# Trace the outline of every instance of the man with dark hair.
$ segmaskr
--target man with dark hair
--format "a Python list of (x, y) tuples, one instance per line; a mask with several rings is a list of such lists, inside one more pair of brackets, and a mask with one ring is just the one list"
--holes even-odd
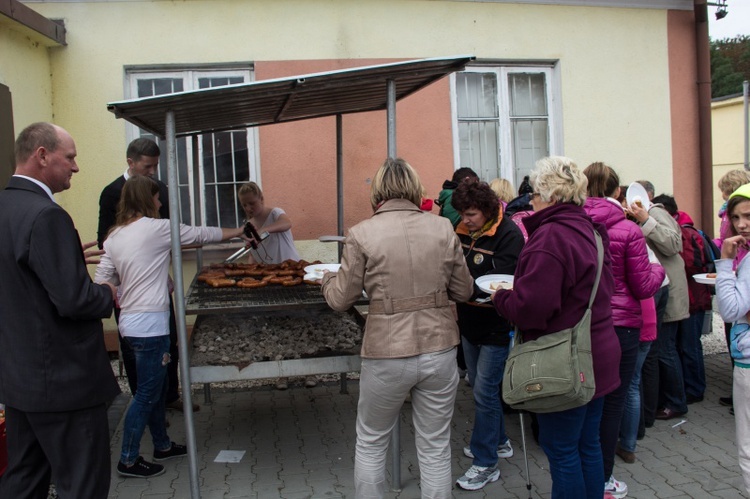
[[(103, 244), (111, 227), (115, 224), (117, 209), (123, 187), (127, 179), (133, 176), (141, 175), (149, 177), (155, 180), (159, 186), (159, 198), (161, 205), (159, 212), (160, 218), (169, 219), (169, 208), (168, 189), (166, 185), (155, 177), (159, 163), (160, 149), (157, 143), (150, 138), (142, 137), (132, 141), (126, 149), (127, 171), (103, 189), (99, 202), (100, 208), (99, 212), (98, 239), (99, 248), (103, 248)], [(172, 300), (170, 295), (170, 349), (171, 361), (168, 367), (166, 407), (182, 411), (183, 407), (179, 394), (178, 362), (179, 358), (179, 351), (177, 345), (177, 331)], [(137, 388), (137, 377), (134, 354), (128, 343), (118, 333), (122, 358), (131, 392), (134, 396)], [(119, 308), (115, 308), (115, 317), (119, 322)], [(193, 411), (199, 410), (199, 406), (194, 404)]]
[(107, 406), (120, 391), (113, 374), (104, 343), (101, 319), (111, 315), (116, 291), (109, 283), (94, 284), (88, 274), (81, 242), (71, 218), (55, 201), (53, 195), (69, 188), (72, 175), (78, 171), (75, 143), (67, 131), (49, 123), (34, 123), (20, 133), (15, 144), (16, 169), (5, 190), (0, 193), (0, 273), (3, 277), (0, 296), (0, 399), (6, 406), (8, 467), (0, 482), (0, 497), (17, 499), (46, 497), (52, 477), (60, 497), (106, 498), (109, 490), (111, 471)]

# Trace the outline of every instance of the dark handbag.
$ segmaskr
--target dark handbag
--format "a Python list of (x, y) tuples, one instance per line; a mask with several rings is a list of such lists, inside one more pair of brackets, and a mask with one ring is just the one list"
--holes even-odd
[(534, 340), (523, 342), (520, 332), (516, 330), (513, 346), (506, 362), (502, 384), (503, 399), (511, 408), (540, 413), (557, 412), (585, 405), (591, 400), (595, 392), (595, 384), (590, 332), (591, 310), (599, 285), (603, 264), (603, 247), (600, 235), (594, 230), (597, 247), (598, 259), (597, 274), (587, 309), (583, 317), (574, 327), (546, 335)]

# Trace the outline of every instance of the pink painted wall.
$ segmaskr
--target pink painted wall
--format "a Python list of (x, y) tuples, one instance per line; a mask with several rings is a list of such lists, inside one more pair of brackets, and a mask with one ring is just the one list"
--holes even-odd
[[(283, 207), (292, 220), (295, 239), (317, 239), (320, 235), (335, 234), (337, 229), (336, 192), (336, 129), (335, 116), (290, 123), (259, 127), (261, 178), (266, 204)], [(451, 177), (453, 170), (453, 155), (449, 82), (447, 77), (396, 103), (397, 154), (417, 169), (427, 190), (427, 197), (436, 198), (443, 181)], [(348, 228), (373, 214), (369, 199), (370, 188), (369, 181), (387, 156), (386, 111), (343, 115), (344, 198), (344, 216), (345, 234)], [(275, 61), (260, 61), (255, 64), (255, 80), (260, 80), (393, 62), (389, 60), (353, 60)]]
[(673, 189), (668, 186), (656, 186), (656, 193), (672, 192), (680, 209), (690, 214), (694, 220), (696, 227), (702, 227), (700, 195), (701, 196), (698, 96), (697, 79), (697, 68), (694, 12), (670, 10), (667, 15), (671, 121)]

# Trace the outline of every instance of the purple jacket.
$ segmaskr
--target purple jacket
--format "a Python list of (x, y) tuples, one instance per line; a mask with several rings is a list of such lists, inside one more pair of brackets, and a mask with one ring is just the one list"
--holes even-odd
[[(499, 313), (518, 326), (527, 341), (574, 326), (583, 316), (589, 301), (596, 276), (597, 260), (594, 226), (582, 207), (566, 203), (551, 206), (523, 219), (530, 237), (519, 258), (516, 270), (513, 290), (499, 290), (494, 296), (493, 302)], [(597, 229), (602, 236), (605, 252), (600, 284), (592, 308), (591, 335), (596, 387), (595, 398), (605, 395), (619, 386), (620, 345), (613, 326), (610, 304), (614, 285), (612, 275), (607, 233), (603, 226), (597, 225)]]
[(614, 282), (614, 292), (611, 303), (614, 326), (640, 329), (642, 325), (642, 314), (640, 300), (652, 297), (659, 289), (664, 279), (665, 271), (661, 265), (651, 263), (648, 258), (647, 247), (643, 233), (637, 225), (626, 218), (621, 206), (605, 198), (588, 197), (584, 209), (594, 222), (604, 225), (607, 229)]

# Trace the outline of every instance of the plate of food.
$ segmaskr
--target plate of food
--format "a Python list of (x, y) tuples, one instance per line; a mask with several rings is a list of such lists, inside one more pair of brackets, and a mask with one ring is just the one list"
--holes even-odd
[(703, 284), (716, 285), (716, 273), (703, 273), (701, 274), (697, 274), (693, 275), (693, 279), (697, 282)]
[(341, 264), (315, 264), (304, 267), (305, 274), (304, 280), (317, 280), (321, 279), (325, 271), (333, 272), (337, 272), (341, 266)]
[(490, 274), (479, 277), (475, 281), (478, 287), (483, 291), (491, 294), (500, 289), (507, 289), (505, 290), (513, 289), (514, 276), (507, 274)]
[(636, 204), (642, 207), (647, 211), (648, 211), (651, 205), (648, 194), (644, 187), (637, 182), (632, 182), (629, 186), (626, 193), (626, 200), (629, 206), (633, 204)]

